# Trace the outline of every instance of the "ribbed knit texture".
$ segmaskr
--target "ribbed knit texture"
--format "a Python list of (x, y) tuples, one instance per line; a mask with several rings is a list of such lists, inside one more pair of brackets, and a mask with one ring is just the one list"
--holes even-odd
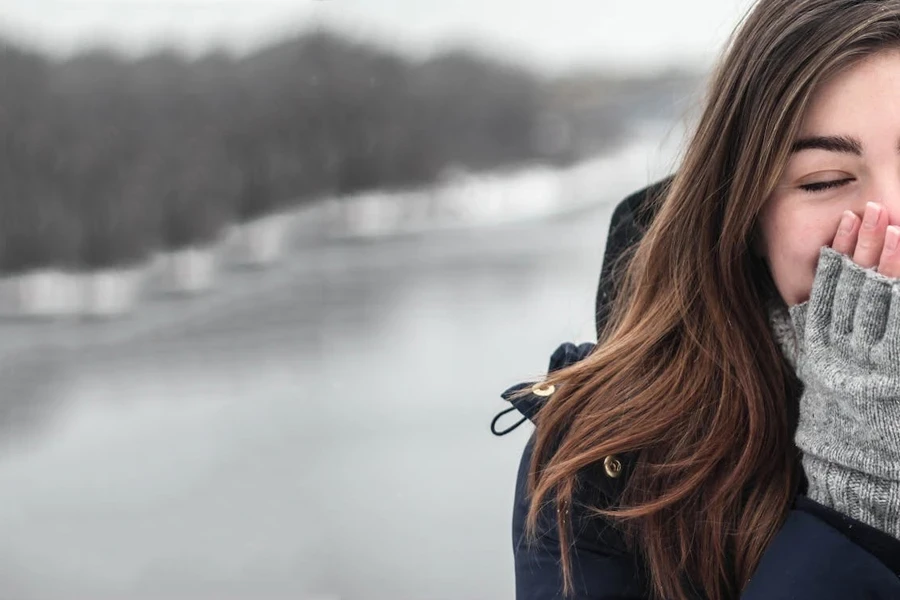
[(769, 307), (772, 331), (804, 385), (795, 440), (803, 454), (802, 463), (809, 482), (808, 497), (900, 539), (900, 280), (887, 278), (872, 269), (865, 269), (828, 247), (821, 250), (810, 301), (789, 308), (789, 320), (783, 305)]

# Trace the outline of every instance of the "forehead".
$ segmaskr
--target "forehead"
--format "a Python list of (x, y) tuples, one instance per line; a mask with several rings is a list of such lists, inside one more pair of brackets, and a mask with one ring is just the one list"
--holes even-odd
[(871, 55), (852, 64), (827, 80), (815, 91), (803, 119), (802, 132), (807, 133), (828, 133), (833, 134), (852, 133), (848, 130), (883, 129), (892, 122), (900, 126), (900, 49), (888, 49)]

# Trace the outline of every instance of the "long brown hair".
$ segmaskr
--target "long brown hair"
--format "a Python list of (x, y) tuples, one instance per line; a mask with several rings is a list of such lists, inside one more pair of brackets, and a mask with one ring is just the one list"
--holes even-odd
[(648, 569), (654, 595), (679, 600), (698, 596), (715, 600), (738, 597), (786, 516), (800, 472), (791, 429), (798, 380), (775, 343), (763, 308), (775, 292), (766, 263), (754, 250), (757, 218), (781, 176), (811, 95), (825, 80), (864, 57), (885, 48), (900, 47), (900, 0), (761, 0), (745, 18), (708, 82), (706, 104), (674, 178), (658, 201), (656, 216), (625, 266), (610, 321), (592, 355), (547, 378), (558, 390), (539, 414), (529, 481), (529, 532), (534, 536), (541, 507), (551, 500), (556, 506), (566, 593), (571, 591), (571, 524), (567, 519), (581, 475), (611, 454), (634, 453), (637, 458), (620, 499), (609, 509), (593, 508), (597, 515), (615, 520)]

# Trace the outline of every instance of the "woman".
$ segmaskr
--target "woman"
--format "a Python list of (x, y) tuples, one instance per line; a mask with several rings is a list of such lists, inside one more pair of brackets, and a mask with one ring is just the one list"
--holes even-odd
[(626, 200), (615, 212), (598, 300), (599, 344), (562, 345), (551, 358), (550, 372), (544, 382), (514, 385), (503, 396), (537, 425), (523, 455), (513, 522), (517, 596), (520, 600), (660, 598), (900, 598), (900, 278), (900, 0), (761, 0), (740, 27), (710, 81), (708, 101), (675, 177)]

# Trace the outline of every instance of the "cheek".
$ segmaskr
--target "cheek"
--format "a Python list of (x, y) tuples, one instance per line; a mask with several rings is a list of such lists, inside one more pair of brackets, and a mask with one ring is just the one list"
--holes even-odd
[(783, 300), (790, 307), (808, 300), (812, 287), (818, 254), (818, 250), (799, 254), (796, 259), (790, 259), (783, 255), (779, 257), (773, 257), (769, 262), (771, 273), (777, 289)]
[(806, 301), (809, 296), (821, 247), (831, 243), (842, 211), (837, 211), (837, 215), (830, 215), (834, 211), (811, 210), (788, 210), (780, 209), (761, 216), (760, 224), (764, 241), (763, 253), (769, 265), (773, 279), (779, 292), (786, 303), (792, 305)]

